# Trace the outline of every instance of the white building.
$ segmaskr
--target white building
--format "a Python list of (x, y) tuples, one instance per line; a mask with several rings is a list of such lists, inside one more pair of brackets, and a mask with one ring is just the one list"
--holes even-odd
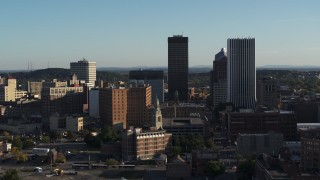
[(78, 79), (81, 81), (82, 80), (86, 81), (84, 82), (86, 83), (90, 83), (91, 86), (94, 86), (96, 79), (96, 62), (89, 62), (85, 59), (83, 59), (77, 62), (71, 62), (70, 64), (70, 68), (71, 74), (76, 74)]
[(227, 102), (232, 102), (236, 108), (240, 107), (246, 109), (255, 109), (256, 101), (256, 77), (255, 54), (255, 38), (240, 38), (228, 39), (227, 58), (228, 56), (227, 67)]
[(65, 131), (78, 132), (84, 129), (84, 125), (85, 125), (84, 121), (84, 117), (80, 116), (59, 116), (59, 114), (54, 114), (49, 118), (50, 124), (50, 130), (59, 131)]

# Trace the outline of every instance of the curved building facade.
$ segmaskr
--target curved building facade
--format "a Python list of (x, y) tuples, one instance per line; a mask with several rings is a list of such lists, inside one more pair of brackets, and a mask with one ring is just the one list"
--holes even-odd
[(235, 38), (231, 39), (228, 39), (228, 45), (227, 52), (228, 56), (227, 67), (227, 101), (233, 103), (236, 108), (254, 109), (256, 104), (256, 78), (255, 55), (255, 38)]

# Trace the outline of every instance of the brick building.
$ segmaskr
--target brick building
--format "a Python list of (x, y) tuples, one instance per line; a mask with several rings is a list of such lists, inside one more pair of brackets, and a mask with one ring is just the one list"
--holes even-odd
[(123, 87), (119, 87), (117, 88), (103, 88), (99, 89), (99, 111), (102, 124), (103, 123), (110, 126), (115, 127), (115, 126), (120, 129), (124, 129), (126, 128), (127, 118), (127, 91), (129, 90)]
[(301, 137), (301, 164), (304, 169), (311, 169), (320, 172), (320, 128), (316, 128), (318, 129), (312, 129), (304, 130), (300, 131)]
[(42, 114), (44, 117), (48, 117), (54, 113), (59, 113), (60, 115), (82, 113), (83, 111), (83, 87), (44, 87), (42, 88), (41, 97), (42, 105), (43, 109), (42, 110)]
[(226, 118), (227, 122), (228, 136), (232, 141), (235, 141), (239, 133), (242, 134), (264, 134), (272, 131), (274, 132), (283, 134), (284, 141), (295, 141), (297, 138), (297, 122), (294, 113), (286, 111), (287, 112), (261, 112), (263, 113), (257, 112), (246, 113), (234, 112), (228, 113)]
[(133, 129), (129, 129), (123, 132), (122, 135), (122, 156), (123, 160), (129, 161), (134, 160), (139, 160), (153, 159), (157, 155), (170, 152), (171, 150), (171, 139), (172, 135), (168, 133), (167, 134), (165, 130), (149, 130), (145, 131), (140, 128), (137, 128)]
[(143, 84), (141, 85), (136, 85), (132, 87), (129, 88), (127, 98), (128, 98), (127, 103), (128, 103), (127, 110), (127, 127), (133, 126), (136, 127), (141, 127), (149, 125), (151, 120), (151, 117), (149, 109), (151, 108), (152, 102), (151, 90), (152, 90), (151, 86)]

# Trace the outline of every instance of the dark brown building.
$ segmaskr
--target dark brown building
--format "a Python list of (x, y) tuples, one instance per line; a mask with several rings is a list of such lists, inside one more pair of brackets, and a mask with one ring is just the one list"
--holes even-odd
[(315, 170), (319, 172), (320, 172), (320, 128), (318, 128), (316, 129), (303, 130), (300, 132), (301, 136), (301, 163), (302, 167), (306, 170)]
[(99, 108), (100, 118), (102, 123), (107, 125), (121, 129), (125, 129), (126, 128), (127, 118), (127, 93), (128, 89), (123, 88), (125, 87), (120, 87), (118, 88), (103, 88), (99, 89)]
[(295, 105), (295, 109), (294, 109), (298, 123), (319, 123), (320, 121), (320, 103), (318, 102), (300, 102)]
[(250, 113), (246, 113), (234, 112), (228, 113), (227, 123), (228, 135), (231, 140), (235, 141), (239, 133), (244, 134), (265, 134), (272, 131), (274, 132), (283, 134), (284, 141), (293, 141), (297, 140), (297, 122), (294, 113), (285, 111), (287, 112), (274, 112)]
[(168, 37), (168, 88), (169, 92), (168, 96), (170, 101), (174, 101), (175, 99), (175, 92), (178, 91), (180, 101), (188, 101), (188, 37), (184, 37), (181, 35), (177, 35), (172, 37)]
[(59, 113), (60, 115), (69, 114), (82, 113), (83, 111), (83, 87), (43, 87), (42, 90), (41, 95), (42, 107), (42, 113), (43, 117), (48, 117), (52, 115), (54, 113)]
[(276, 81), (276, 80), (270, 77), (262, 77), (257, 80), (257, 91), (256, 89), (257, 103), (258, 105), (262, 105), (267, 107), (273, 109), (277, 108), (278, 106), (280, 95), (279, 86)]
[(152, 116), (152, 108), (151, 86), (146, 85), (142, 84), (144, 85), (127, 88), (123, 87), (113, 88), (103, 88), (99, 90), (99, 109), (101, 121), (102, 122), (113, 127), (118, 125), (125, 129), (125, 128), (133, 126), (136, 127), (142, 127), (146, 126), (149, 127), (151, 122)]
[(127, 122), (127, 127), (133, 126), (136, 127), (141, 127), (149, 125), (152, 117), (148, 110), (149, 109), (151, 108), (152, 102), (151, 86), (145, 85), (141, 85), (143, 86), (138, 86), (129, 88), (127, 98), (128, 98), (127, 103), (128, 101)]

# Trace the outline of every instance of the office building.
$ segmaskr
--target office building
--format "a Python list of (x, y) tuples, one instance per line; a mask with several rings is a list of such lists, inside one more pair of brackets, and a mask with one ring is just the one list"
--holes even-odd
[(225, 103), (227, 99), (227, 52), (225, 48), (222, 48), (220, 52), (215, 55), (215, 59), (213, 63), (212, 82), (212, 90), (213, 96), (212, 94), (213, 101), (213, 105), (216, 106), (220, 103)]
[(70, 70), (72, 75), (75, 74), (77, 75), (77, 77), (80, 81), (83, 80), (86, 82), (84, 83), (90, 83), (91, 86), (94, 86), (96, 79), (96, 62), (90, 62), (85, 59), (83, 59), (77, 62), (71, 62), (70, 65)]
[(314, 129), (300, 130), (301, 136), (301, 164), (304, 170), (315, 170), (319, 172), (320, 172), (320, 128), (319, 128)]
[(36, 82), (28, 81), (27, 84), (28, 88), (27, 86), (28, 93), (29, 93), (35, 97), (38, 97), (39, 99), (41, 98), (41, 94), (43, 83), (45, 81)]
[(228, 135), (231, 140), (235, 141), (239, 134), (265, 134), (271, 132), (271, 131), (282, 134), (285, 141), (297, 141), (297, 121), (293, 112), (285, 111), (279, 112), (231, 112), (227, 114), (227, 125)]
[(257, 80), (257, 89), (256, 93), (257, 101), (257, 105), (262, 105), (267, 107), (271, 109), (277, 109), (278, 107), (279, 99), (281, 94), (279, 90), (280, 86), (278, 85), (277, 80), (271, 77), (259, 77)]
[(136, 127), (141, 127), (150, 126), (151, 116), (151, 115), (148, 110), (149, 109), (150, 109), (152, 104), (151, 99), (151, 86), (149, 86), (145, 84), (136, 84), (129, 88), (127, 98), (128, 98), (127, 103), (127, 127), (133, 126)]
[(155, 103), (156, 103), (156, 98), (158, 98), (160, 103), (163, 103), (164, 101), (164, 74), (163, 70), (142, 70), (140, 71), (130, 71), (129, 74), (129, 80), (135, 80), (140, 81), (138, 80), (143, 80), (145, 84), (149, 84), (152, 88), (152, 102)]
[(124, 128), (132, 126), (137, 127), (151, 127), (152, 112), (151, 91), (151, 86), (144, 84), (131, 83), (129, 88), (121, 87), (122, 86), (107, 88), (103, 88), (99, 89), (99, 101), (100, 107), (99, 111), (101, 120), (102, 122), (111, 126), (116, 126)]
[(176, 91), (178, 92), (179, 101), (184, 101), (184, 102), (188, 101), (188, 37), (184, 37), (181, 35), (175, 35), (177, 36), (169, 37), (168, 40), (168, 96), (170, 101), (175, 101)]
[(272, 133), (273, 132), (266, 134), (239, 134), (237, 138), (237, 150), (238, 154), (239, 154), (246, 158), (250, 158), (256, 155), (258, 155), (264, 153), (268, 155), (278, 155), (283, 144), (283, 136), (282, 134)]
[(206, 132), (206, 125), (204, 121), (199, 117), (191, 117), (187, 118), (163, 118), (163, 129), (165, 129), (168, 133), (172, 133), (173, 136), (189, 136), (187, 135), (205, 136)]
[(166, 118), (189, 118), (191, 115), (196, 114), (200, 114), (201, 118), (202, 117), (206, 114), (207, 110), (205, 106), (206, 105), (191, 103), (181, 103), (177, 105), (170, 106), (166, 104), (163, 104), (161, 107), (162, 116)]
[(0, 85), (0, 101), (7, 101), (5, 102), (12, 101), (16, 101), (16, 100), (21, 98), (27, 96), (27, 91), (18, 90), (17, 87), (17, 80), (11, 76), (9, 75), (7, 79), (5, 80), (5, 84)]
[(93, 88), (89, 90), (89, 116), (91, 117), (95, 117), (95, 118), (99, 117), (99, 89), (97, 89)]
[(256, 103), (256, 78), (255, 55), (255, 38), (236, 38), (234, 39), (228, 39), (227, 58), (228, 56), (227, 67), (227, 102), (232, 102), (237, 109), (255, 109)]
[(83, 87), (43, 87), (42, 90), (41, 95), (42, 107), (42, 114), (44, 117), (48, 117), (52, 115), (54, 113), (58, 113), (61, 115), (70, 114), (83, 113)]
[(128, 109), (127, 100), (127, 91), (129, 90), (123, 87), (115, 87), (113, 88), (103, 88), (99, 89), (99, 110), (101, 122), (106, 125), (108, 125), (117, 129), (125, 129), (127, 125), (127, 107)]

